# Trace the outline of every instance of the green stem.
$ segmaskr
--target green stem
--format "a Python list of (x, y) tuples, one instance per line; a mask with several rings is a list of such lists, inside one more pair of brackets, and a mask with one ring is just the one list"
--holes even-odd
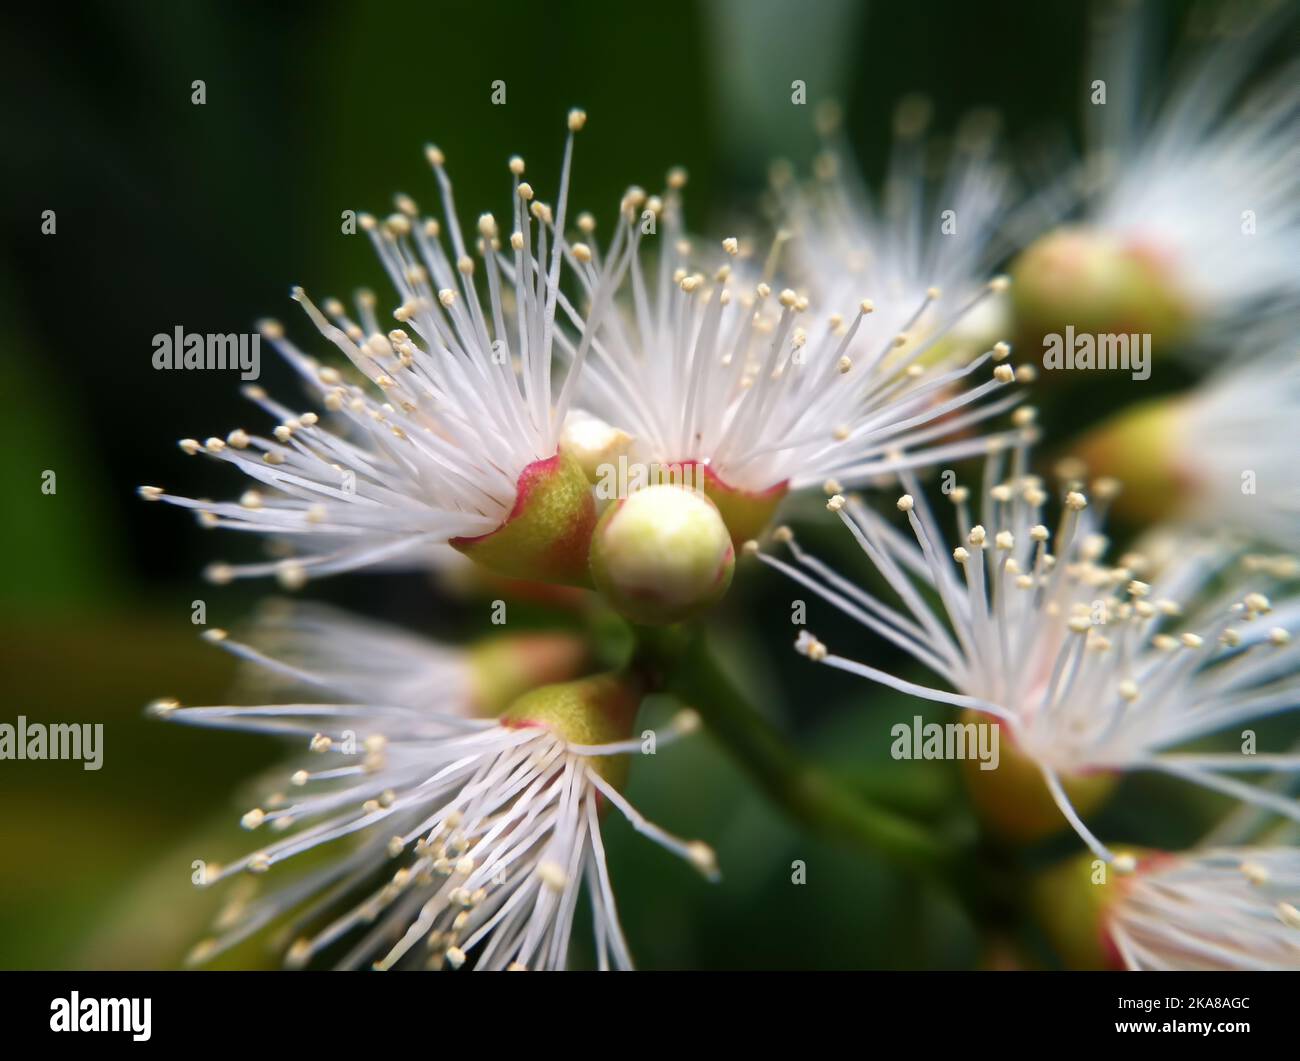
[(906, 819), (874, 804), (841, 785), (794, 750), (788, 738), (752, 707), (711, 654), (702, 631), (677, 628), (670, 630), (639, 630), (637, 660), (659, 672), (664, 688), (698, 712), (708, 727), (772, 800), (798, 822), (831, 839), (850, 842), (925, 875), (945, 878), (953, 856), (927, 832)]

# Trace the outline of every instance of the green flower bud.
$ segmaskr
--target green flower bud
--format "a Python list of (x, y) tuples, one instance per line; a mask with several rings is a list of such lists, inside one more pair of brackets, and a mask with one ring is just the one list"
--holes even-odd
[(1013, 263), (1011, 292), (1022, 340), (1027, 348), (1037, 348), (1043, 335), (1063, 332), (1068, 324), (1080, 333), (1107, 334), (1150, 333), (1156, 352), (1180, 338), (1192, 323), (1192, 308), (1176, 285), (1171, 269), (1150, 248), (1121, 240), (1105, 232), (1081, 227), (1066, 227), (1052, 231), (1028, 247)]
[(594, 584), (620, 613), (638, 623), (663, 624), (679, 621), (710, 607), (726, 593), (733, 575), (735, 551), (726, 525), (716, 506), (703, 494), (679, 485), (664, 484), (647, 487), (609, 504), (592, 537), (590, 564)]
[(499, 574), (534, 581), (584, 585), (588, 583), (587, 558), (592, 530), (596, 520), (595, 504), (587, 478), (576, 460), (561, 452), (554, 457), (529, 464), (518, 478), (515, 506), (505, 522), (494, 531), (475, 537), (452, 539), (450, 544), (472, 559)]

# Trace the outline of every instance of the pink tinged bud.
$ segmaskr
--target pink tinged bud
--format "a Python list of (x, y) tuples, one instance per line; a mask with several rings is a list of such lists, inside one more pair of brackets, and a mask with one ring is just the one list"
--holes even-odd
[(596, 587), (619, 612), (633, 621), (650, 624), (665, 624), (680, 621), (708, 609), (726, 594), (733, 576), (735, 551), (729, 531), (714, 503), (705, 495), (681, 485), (660, 484), (644, 488), (608, 506), (592, 538), (591, 571)]
[(588, 583), (587, 558), (591, 536), (596, 521), (595, 502), (585, 475), (573, 459), (563, 454), (529, 464), (519, 476), (514, 507), (507, 519), (494, 531), (475, 537), (451, 539), (451, 545), (486, 568), (509, 577), (534, 581), (584, 585)]
[[(984, 826), (1004, 841), (1017, 845), (1027, 845), (1070, 828), (1069, 824), (1054, 801), (1037, 763), (1016, 747), (1006, 727), (978, 713), (966, 711), (962, 719), (963, 723), (999, 725), (1000, 758), (996, 770), (982, 770), (978, 759), (968, 758), (962, 761), (964, 779), (973, 804)], [(1060, 775), (1062, 785), (1073, 806), (1085, 818), (1105, 801), (1115, 785), (1116, 777), (1110, 773), (1094, 772), (1089, 774)]]
[(1156, 352), (1180, 338), (1193, 322), (1191, 306), (1178, 287), (1172, 264), (1165, 259), (1160, 249), (1110, 233), (1083, 227), (1065, 227), (1052, 231), (1028, 247), (1013, 263), (1011, 291), (1021, 335), (1027, 349), (1040, 350), (1042, 335), (1063, 333), (1068, 324), (1077, 333), (1110, 334), (1149, 333)]

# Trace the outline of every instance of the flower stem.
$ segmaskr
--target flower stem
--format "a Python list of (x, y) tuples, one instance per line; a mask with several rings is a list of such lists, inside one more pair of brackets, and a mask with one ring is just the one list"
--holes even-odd
[(947, 877), (953, 854), (916, 824), (874, 804), (836, 782), (822, 770), (804, 759), (778, 730), (751, 705), (720, 666), (701, 629), (638, 630), (638, 658), (660, 672), (663, 688), (697, 711), (711, 731), (772, 800), (796, 820), (828, 838), (846, 841), (927, 876)]

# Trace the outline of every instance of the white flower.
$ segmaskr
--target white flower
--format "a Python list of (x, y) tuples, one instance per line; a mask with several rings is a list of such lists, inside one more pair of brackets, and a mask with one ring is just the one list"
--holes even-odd
[(1296, 456), (1297, 425), (1300, 421), (1300, 360), (1293, 335), (1268, 349), (1237, 357), (1176, 403), (1173, 462), (1175, 480), (1190, 485), (1190, 502), (1186, 515), (1202, 526), (1213, 527), (1229, 524), (1280, 549), (1294, 549), (1300, 540), (1300, 476)]
[[(638, 700), (608, 675), (526, 693), (500, 720), (474, 719), (467, 655), (318, 611), (300, 612), (279, 639), (294, 662), (286, 664), (217, 633), (209, 638), (298, 685), (316, 685), (330, 695), (326, 702), (183, 708), (172, 701), (157, 702), (153, 713), (174, 721), (299, 738), (319, 759), (318, 767), (295, 770), (286, 789), (243, 816), (244, 827), (276, 834), (265, 846), (225, 866), (207, 865), (204, 886), (247, 872), (261, 876), (310, 851), (317, 854), (311, 865), (261, 896), (236, 896), (218, 919), (219, 935), (198, 945), (190, 960), (205, 961), (285, 917), (299, 936), (285, 960), (297, 967), (326, 952), (339, 967), (460, 966), (472, 955), (476, 968), (564, 968), (580, 890), (586, 887), (592, 911), (598, 966), (630, 967), (606, 864), (600, 821), (602, 810), (611, 804), (641, 832), (711, 876), (717, 874), (712, 852), (705, 844), (682, 842), (641, 817), (618, 790), (627, 756), (640, 750), (641, 741), (622, 738), (581, 743), (617, 723), (629, 725)], [(659, 737), (660, 744), (694, 729), (694, 715), (683, 711)], [(321, 662), (316, 671), (305, 668), (307, 655)]]
[(487, 213), (478, 220), (477, 263), (460, 227), (440, 150), (426, 149), (441, 190), (446, 224), (422, 217), (410, 197), (397, 196), (398, 211), (383, 221), (364, 215), (359, 219), (397, 291), (396, 330), (383, 329), (371, 293), (359, 295), (355, 320), (336, 299), (319, 309), (299, 287), (293, 292), (323, 336), (341, 351), (365, 380), (363, 384), (301, 352), (274, 321), (262, 324), (262, 333), (302, 376), (318, 409), (302, 413), (272, 400), (259, 386), (245, 390), (279, 424), (266, 437), (238, 429), (223, 438), (181, 441), (186, 453), (202, 452), (233, 464), (260, 485), (234, 501), (193, 500), (143, 486), (141, 495), (197, 510), (206, 525), (262, 532), (296, 542), (301, 552), (292, 559), (211, 569), (216, 580), (277, 572), (289, 586), (314, 576), (429, 554), (431, 547), (492, 533), (511, 517), (521, 490), (521, 476), (556, 459), (560, 426), (577, 378), (576, 368), (557, 395), (551, 374), (561, 245), (549, 233), (563, 230), (574, 133), (586, 119), (578, 110), (571, 114), (555, 216), (522, 179), (523, 160), (511, 160), (514, 194), (505, 254), (497, 221)]
[[(1300, 304), (1300, 277), (1294, 265), (1300, 236), (1300, 172), (1294, 147), (1300, 130), (1300, 91), (1293, 62), (1248, 88), (1260, 54), (1287, 27), (1284, 7), (1269, 16), (1223, 8), (1218, 23), (1161, 96), (1152, 92), (1147, 37), (1151, 13), (1132, 3), (1114, 22), (1103, 23), (1091, 51), (1087, 76), (1086, 158), (1068, 178), (1046, 188), (1014, 223), (1023, 237), (1069, 216), (1087, 229), (1086, 242), (1067, 238), (1054, 246), (1054, 260), (1062, 264), (1061, 282), (1066, 288), (1093, 283), (1086, 275), (1090, 252), (1105, 247), (1150, 273), (1172, 316), (1194, 320), (1200, 339), (1221, 340), (1268, 308)], [(1026, 295), (1028, 281), (1017, 285), (1018, 294)]]
[[(1108, 565), (1100, 515), (1077, 488), (1066, 493), (1059, 527), (1054, 536), (1042, 522), (1048, 495), (1037, 478), (1027, 474), (1027, 447), (1020, 445), (1007, 468), (1003, 453), (989, 457), (975, 518), (968, 487), (952, 489), (958, 535), (952, 547), (910, 475), (902, 476), (909, 493), (899, 500), (915, 541), (859, 502), (834, 497), (830, 503), (894, 593), (898, 603), (881, 600), (791, 544), (797, 564), (765, 559), (934, 671), (945, 687), (923, 686), (833, 654), (806, 631), (798, 644), (806, 655), (904, 692), (986, 714), (1004, 723), (1016, 748), (1040, 769), (1053, 798), (1072, 826), (1101, 858), (1113, 858), (1078, 816), (1062, 784), (1061, 777), (1151, 768), (1300, 819), (1300, 802), (1224, 775), (1242, 771), (1300, 771), (1300, 755), (1190, 753), (1170, 751), (1190, 741), (1300, 706), (1300, 599), (1289, 598), (1275, 609), (1263, 592), (1282, 564), (1252, 562), (1243, 578), (1227, 570), (1232, 553), (1189, 545), (1148, 584), (1143, 557), (1129, 554)], [(1104, 505), (1118, 484), (1101, 480), (1094, 484), (1094, 500)], [(1227, 575), (1230, 587), (1219, 591), (1211, 583)]]
[[(959, 367), (928, 368), (919, 362), (945, 330), (940, 326), (919, 345), (893, 331), (875, 345), (853, 345), (875, 308), (859, 294), (851, 300), (852, 315), (801, 327), (809, 300), (790, 288), (775, 292), (767, 282), (738, 284), (729, 259), (739, 252), (739, 240), (730, 237), (702, 261), (683, 233), (680, 190), (685, 177), (675, 172), (661, 198), (633, 188), (624, 198), (613, 238), (603, 255), (590, 241), (573, 245), (567, 253), (584, 293), (593, 301), (626, 276), (626, 298), (589, 328), (590, 353), (584, 365), (581, 401), (585, 409), (631, 437), (630, 449), (635, 460), (660, 465), (702, 464), (714, 491), (779, 501), (785, 490), (819, 486), (832, 477), (851, 483), (984, 450), (984, 439), (963, 439), (932, 445), (1009, 408), (1015, 397), (977, 404), (1015, 377), (1010, 364), (990, 365), (1010, 353), (1003, 344)], [(650, 241), (658, 251), (652, 271), (645, 268), (641, 246)], [(906, 312), (919, 314), (940, 294), (933, 289)], [(738, 532), (724, 501), (712, 493), (733, 532)]]
[(412, 634), (397, 626), (363, 618), (324, 604), (271, 600), (260, 607), (250, 636), (259, 647), (232, 639), (224, 630), (208, 629), (203, 637), (250, 664), (241, 670), (240, 679), (259, 695), (272, 696), (315, 690), (319, 694), (356, 703), (388, 705), (417, 710), (423, 709), (470, 718), (482, 712), (475, 702), (476, 686), (470, 652)]
[(1159, 855), (1139, 863), (1136, 874), (1118, 881), (1119, 894), (1103, 913), (1104, 933), (1125, 966), (1132, 970), (1295, 970), (1300, 964), (1300, 849), (1291, 847), (1223, 848), (1177, 855)]
[(1124, 480), (1131, 487), (1118, 500), (1118, 510), (1131, 519), (1167, 519), (1173, 516), (1202, 531), (1227, 531), (1276, 549), (1291, 550), (1300, 539), (1300, 473), (1294, 456), (1297, 419), (1300, 415), (1300, 366), (1294, 334), (1296, 321), (1285, 316), (1259, 323), (1226, 350), (1218, 369), (1192, 389), (1122, 408), (1076, 443), (1076, 451), (1092, 469)]
[(839, 108), (823, 108), (818, 121), (831, 146), (815, 161), (815, 182), (796, 184), (782, 169), (773, 175), (795, 275), (806, 285), (815, 304), (831, 307), (853, 306), (866, 292), (874, 300), (875, 312), (864, 323), (854, 344), (859, 350), (905, 332), (916, 345), (943, 330), (943, 345), (951, 353), (975, 354), (1008, 328), (1005, 296), (986, 297), (986, 281), (1008, 249), (999, 234), (1010, 204), (1010, 181), (995, 151), (996, 117), (977, 110), (965, 119), (945, 160), (940, 181), (929, 177), (931, 146), (926, 136), (932, 108), (926, 98), (906, 97), (895, 110), (893, 150), (878, 194), (874, 195), (857, 169), (839, 131)]

